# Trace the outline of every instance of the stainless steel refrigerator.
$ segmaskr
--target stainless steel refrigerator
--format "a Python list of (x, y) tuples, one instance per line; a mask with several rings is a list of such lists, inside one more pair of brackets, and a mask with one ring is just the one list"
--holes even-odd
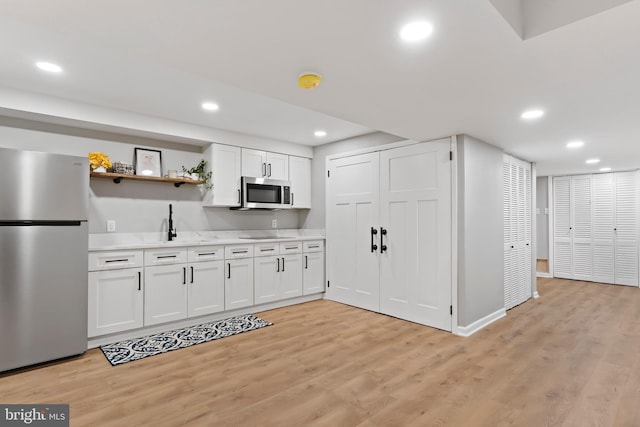
[(0, 372), (82, 353), (87, 349), (88, 210), (89, 178), (88, 158), (0, 148)]

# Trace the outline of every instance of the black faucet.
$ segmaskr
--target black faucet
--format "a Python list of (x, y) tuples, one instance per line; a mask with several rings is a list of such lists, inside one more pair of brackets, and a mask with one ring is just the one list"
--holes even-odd
[(172, 241), (174, 237), (177, 237), (177, 229), (176, 231), (173, 227), (172, 210), (172, 204), (169, 204), (169, 208), (168, 233), (168, 241)]

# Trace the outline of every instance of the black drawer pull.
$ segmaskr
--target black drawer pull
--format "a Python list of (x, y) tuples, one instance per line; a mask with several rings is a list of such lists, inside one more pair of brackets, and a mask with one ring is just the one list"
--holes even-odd
[(198, 253), (198, 256), (214, 256), (218, 253), (216, 252), (210, 252), (206, 253)]
[(296, 249), (298, 248), (297, 244), (296, 246), (286, 246), (285, 249), (287, 250), (291, 250)]
[(129, 261), (128, 257), (127, 259), (118, 259), (110, 260), (106, 260), (105, 263), (120, 262), (125, 262)]
[(308, 245), (308, 248), (318, 248), (321, 246), (319, 245)]
[(157, 259), (162, 259), (175, 258), (178, 256), (174, 255), (166, 255), (164, 256), (157, 256)]
[(141, 291), (141, 272), (138, 272), (138, 291)]
[(260, 251), (262, 252), (273, 251), (276, 249), (272, 248), (261, 248)]
[(232, 251), (233, 254), (237, 254), (248, 253), (248, 250), (240, 250), (236, 251)]

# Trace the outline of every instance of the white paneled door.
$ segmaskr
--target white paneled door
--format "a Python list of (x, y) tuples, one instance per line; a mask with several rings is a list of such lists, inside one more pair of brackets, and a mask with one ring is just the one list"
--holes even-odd
[(326, 228), (327, 246), (327, 271), (330, 284), (327, 290), (327, 297), (334, 300), (358, 307), (378, 312), (380, 305), (379, 293), (378, 252), (371, 250), (371, 227), (379, 225), (379, 153), (368, 153), (366, 154), (331, 160), (329, 168), (330, 179), (327, 180), (327, 207)]
[(386, 314), (446, 330), (451, 330), (451, 200), (450, 145), (448, 141), (434, 143), (418, 144), (380, 152), (380, 250), (380, 311)]
[(383, 151), (329, 160), (328, 164), (327, 197), (327, 297), (337, 301), (449, 331), (452, 329), (451, 302), (451, 175), (450, 142), (446, 140), (410, 145)]

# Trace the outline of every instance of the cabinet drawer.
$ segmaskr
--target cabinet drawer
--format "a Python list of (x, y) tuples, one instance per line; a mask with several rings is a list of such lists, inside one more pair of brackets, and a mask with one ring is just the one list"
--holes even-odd
[(143, 250), (123, 250), (121, 251), (95, 252), (90, 252), (88, 258), (88, 271), (94, 271), (128, 268), (139, 267), (143, 266)]
[(254, 249), (252, 244), (250, 245), (237, 245), (225, 246), (225, 259), (245, 258), (249, 258), (254, 256)]
[(281, 242), (279, 248), (280, 246), (280, 254), (289, 254), (298, 253), (302, 252), (302, 242)]
[(273, 242), (269, 243), (260, 243), (254, 245), (254, 253), (255, 257), (265, 256), (276, 255), (280, 254), (280, 247), (278, 242)]
[(303, 252), (309, 253), (310, 252), (320, 252), (324, 250), (324, 241), (322, 240), (318, 240), (314, 241), (307, 241), (303, 242)]
[(222, 260), (224, 257), (224, 246), (203, 246), (201, 247), (192, 247), (188, 249), (188, 262), (198, 262), (205, 261)]
[(182, 263), (187, 263), (187, 248), (160, 248), (158, 249), (146, 249), (144, 252), (144, 265), (148, 267), (149, 266)]

